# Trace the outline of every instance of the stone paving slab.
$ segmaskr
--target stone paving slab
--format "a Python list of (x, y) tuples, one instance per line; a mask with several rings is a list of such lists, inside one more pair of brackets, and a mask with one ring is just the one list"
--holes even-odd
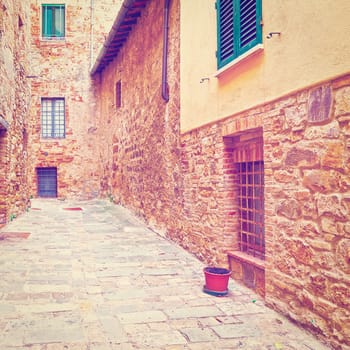
[[(252, 349), (261, 350), (322, 350), (329, 349), (310, 335), (264, 305), (263, 300), (249, 290), (230, 280), (228, 296), (219, 298), (203, 293), (203, 264), (178, 246), (153, 232), (141, 223), (128, 211), (107, 201), (98, 200), (81, 202), (53, 200), (32, 200), (32, 209), (3, 228), (0, 232), (31, 233), (22, 239), (0, 239), (0, 350), (132, 350), (137, 349), (160, 350)], [(65, 210), (65, 208), (79, 208), (83, 210)]]

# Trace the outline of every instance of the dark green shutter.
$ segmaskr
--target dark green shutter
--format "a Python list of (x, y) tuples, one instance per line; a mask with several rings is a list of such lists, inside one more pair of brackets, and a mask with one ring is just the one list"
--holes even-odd
[(235, 50), (234, 45), (234, 2), (231, 0), (219, 0), (217, 4), (217, 12), (218, 34), (218, 66), (221, 67), (233, 59)]
[(217, 5), (218, 40), (218, 68), (222, 67), (254, 46), (262, 42), (261, 17), (261, 0), (218, 0)]
[(238, 20), (239, 24), (239, 55), (245, 52), (257, 44), (262, 42), (261, 25), (261, 0), (238, 0), (240, 4), (239, 9), (239, 16)]
[(51, 37), (52, 35), (52, 8), (51, 6), (43, 5), (42, 8), (42, 36), (45, 37)]

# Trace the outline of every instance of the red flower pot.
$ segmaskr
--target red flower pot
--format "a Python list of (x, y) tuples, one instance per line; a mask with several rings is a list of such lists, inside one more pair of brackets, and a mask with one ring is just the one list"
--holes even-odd
[(205, 285), (203, 289), (206, 293), (218, 296), (226, 295), (228, 292), (228, 286), (229, 278), (231, 274), (230, 270), (224, 268), (214, 267), (206, 267), (203, 269), (205, 277)]

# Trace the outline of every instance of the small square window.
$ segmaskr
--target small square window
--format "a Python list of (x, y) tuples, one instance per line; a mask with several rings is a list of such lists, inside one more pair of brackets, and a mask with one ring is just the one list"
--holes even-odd
[(54, 4), (56, 5), (48, 4), (43, 4), (42, 7), (42, 37), (46, 39), (59, 39), (65, 37), (65, 4)]
[(20, 15), (18, 15), (18, 27), (21, 28), (24, 24), (22, 19)]
[(121, 93), (122, 95), (121, 86), (121, 80), (120, 80), (116, 83), (115, 92), (115, 96), (116, 100), (115, 102), (116, 108), (121, 108), (122, 103), (121, 99), (122, 99)]

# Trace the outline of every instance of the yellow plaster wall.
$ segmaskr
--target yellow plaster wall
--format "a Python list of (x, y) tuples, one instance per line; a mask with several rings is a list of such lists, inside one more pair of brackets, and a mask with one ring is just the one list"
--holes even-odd
[[(217, 47), (216, 35), (217, 31), (215, 1), (211, 0), (193, 0), (189, 1), (181, 1), (181, 128), (183, 132), (234, 114), (259, 104), (264, 103), (297, 90), (350, 71), (350, 0), (262, 0), (263, 8), (263, 50), (225, 72), (219, 77), (215, 77), (217, 70), (217, 63), (215, 54)], [(276, 31), (281, 32), (281, 36), (275, 36), (271, 39), (266, 39), (267, 33)]]

